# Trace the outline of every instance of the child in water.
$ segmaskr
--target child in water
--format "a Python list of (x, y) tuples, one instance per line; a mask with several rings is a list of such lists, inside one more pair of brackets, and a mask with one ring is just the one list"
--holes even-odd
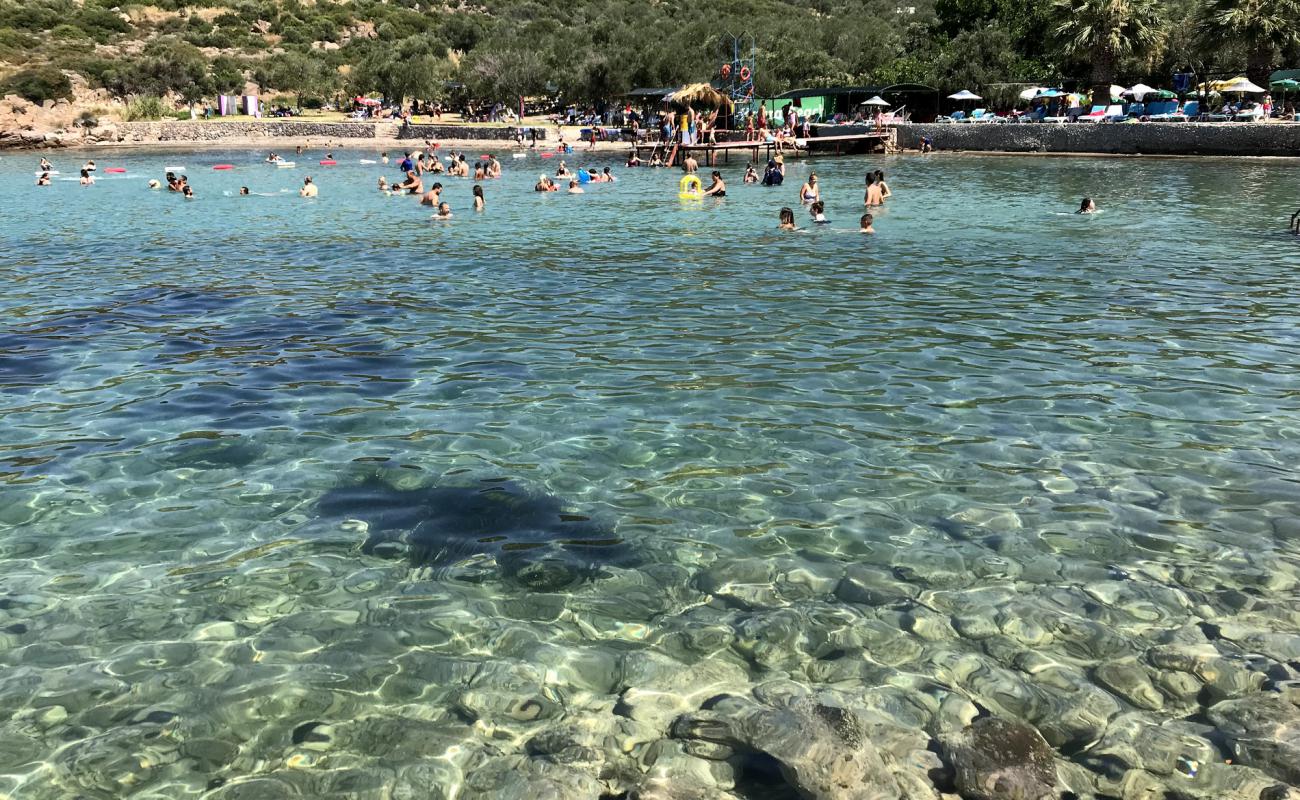
[(815, 224), (827, 224), (830, 222), (826, 218), (824, 212), (824, 201), (817, 200), (810, 205), (810, 214)]
[(759, 182), (759, 178), (752, 163), (749, 163), (746, 168), (746, 172), (743, 179), (743, 183), (748, 184), (755, 184)]
[(481, 186), (476, 184), (473, 188), (474, 208), (475, 211), (481, 212), (485, 210), (485, 200), (483, 190)]
[(86, 169), (82, 169), (80, 172), (80, 186), (93, 186), (95, 183), (95, 179), (91, 176), (90, 171)]
[(793, 210), (788, 207), (782, 207), (779, 212), (779, 230), (788, 231), (793, 231), (797, 230), (795, 223)]
[(860, 220), (860, 233), (865, 234), (873, 234), (875, 233), (873, 225), (874, 218), (871, 213), (864, 213)]
[(43, 171), (41, 175), (37, 179), (35, 185), (39, 187), (44, 186), (51, 186), (51, 179), (49, 171)]
[(1075, 213), (1080, 214), (1091, 214), (1096, 213), (1097, 209), (1095, 202), (1089, 197), (1084, 197), (1081, 202), (1080, 209)]

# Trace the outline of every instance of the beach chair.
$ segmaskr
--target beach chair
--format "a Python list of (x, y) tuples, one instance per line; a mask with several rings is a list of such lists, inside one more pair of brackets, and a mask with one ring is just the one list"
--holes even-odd
[(1094, 105), (1088, 114), (1077, 116), (1077, 122), (1098, 122), (1107, 117), (1107, 106)]
[(1127, 120), (1127, 115), (1124, 111), (1123, 106), (1119, 104), (1115, 104), (1107, 107), (1102, 117), (1102, 121), (1107, 122), (1121, 122)]
[(1139, 118), (1149, 113), (1147, 104), (1143, 103), (1131, 103), (1126, 112), (1127, 116), (1131, 118)]
[(1162, 101), (1148, 104), (1146, 110), (1146, 114), (1149, 120), (1154, 121), (1168, 121), (1176, 118), (1178, 105), (1176, 101)]
[(949, 117), (943, 118), (950, 122), (962, 122), (965, 118), (965, 113), (961, 111), (955, 111)]
[(1256, 106), (1255, 108), (1239, 112), (1233, 116), (1233, 121), (1240, 122), (1259, 122), (1264, 120), (1263, 110), (1261, 106)]

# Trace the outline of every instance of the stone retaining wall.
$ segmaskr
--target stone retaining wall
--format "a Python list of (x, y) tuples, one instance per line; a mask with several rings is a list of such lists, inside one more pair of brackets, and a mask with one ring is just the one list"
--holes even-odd
[[(352, 140), (369, 140), (399, 137), (399, 127), (396, 123), (354, 122), (320, 122), (265, 120), (235, 121), (169, 121), (120, 123), (105, 127), (100, 138), (126, 142), (217, 142), (229, 140), (268, 138)], [(508, 141), (513, 138), (514, 128), (508, 126), (478, 127), (443, 125), (415, 125), (400, 134), (400, 138), (409, 139), (482, 140)], [(545, 132), (539, 130), (539, 139), (545, 139)]]
[(918, 148), (921, 137), (930, 136), (936, 150), (1173, 155), (1300, 156), (1300, 123), (1169, 123), (1099, 123), (995, 123), (898, 125), (898, 146), (908, 149)]
[(295, 138), (372, 139), (377, 136), (378, 125), (366, 123), (325, 123), (263, 120), (264, 121), (233, 122), (175, 121), (118, 123), (115, 128), (122, 141), (160, 141), (205, 142), (244, 138), (269, 138), (278, 137)]

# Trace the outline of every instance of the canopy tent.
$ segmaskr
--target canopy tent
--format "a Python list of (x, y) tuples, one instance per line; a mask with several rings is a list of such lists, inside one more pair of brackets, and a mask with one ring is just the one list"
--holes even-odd
[(1228, 84), (1219, 88), (1220, 93), (1264, 93), (1268, 90), (1259, 86), (1244, 77), (1228, 82)]
[(892, 104), (882, 98), (878, 95), (877, 95), (861, 103), (860, 105), (889, 107)]
[(947, 97), (949, 98), (947, 99), (965, 101), (976, 101), (984, 99), (968, 90), (964, 89)]

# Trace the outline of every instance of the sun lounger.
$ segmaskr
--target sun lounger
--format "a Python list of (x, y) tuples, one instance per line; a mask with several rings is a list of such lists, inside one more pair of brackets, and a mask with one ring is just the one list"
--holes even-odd
[(1116, 104), (1107, 107), (1104, 112), (1102, 120), (1106, 122), (1119, 122), (1127, 120), (1127, 115), (1124, 111), (1122, 105)]
[(1098, 105), (1094, 105), (1089, 114), (1081, 115), (1077, 118), (1077, 122), (1097, 122), (1103, 120), (1107, 115), (1107, 107)]

